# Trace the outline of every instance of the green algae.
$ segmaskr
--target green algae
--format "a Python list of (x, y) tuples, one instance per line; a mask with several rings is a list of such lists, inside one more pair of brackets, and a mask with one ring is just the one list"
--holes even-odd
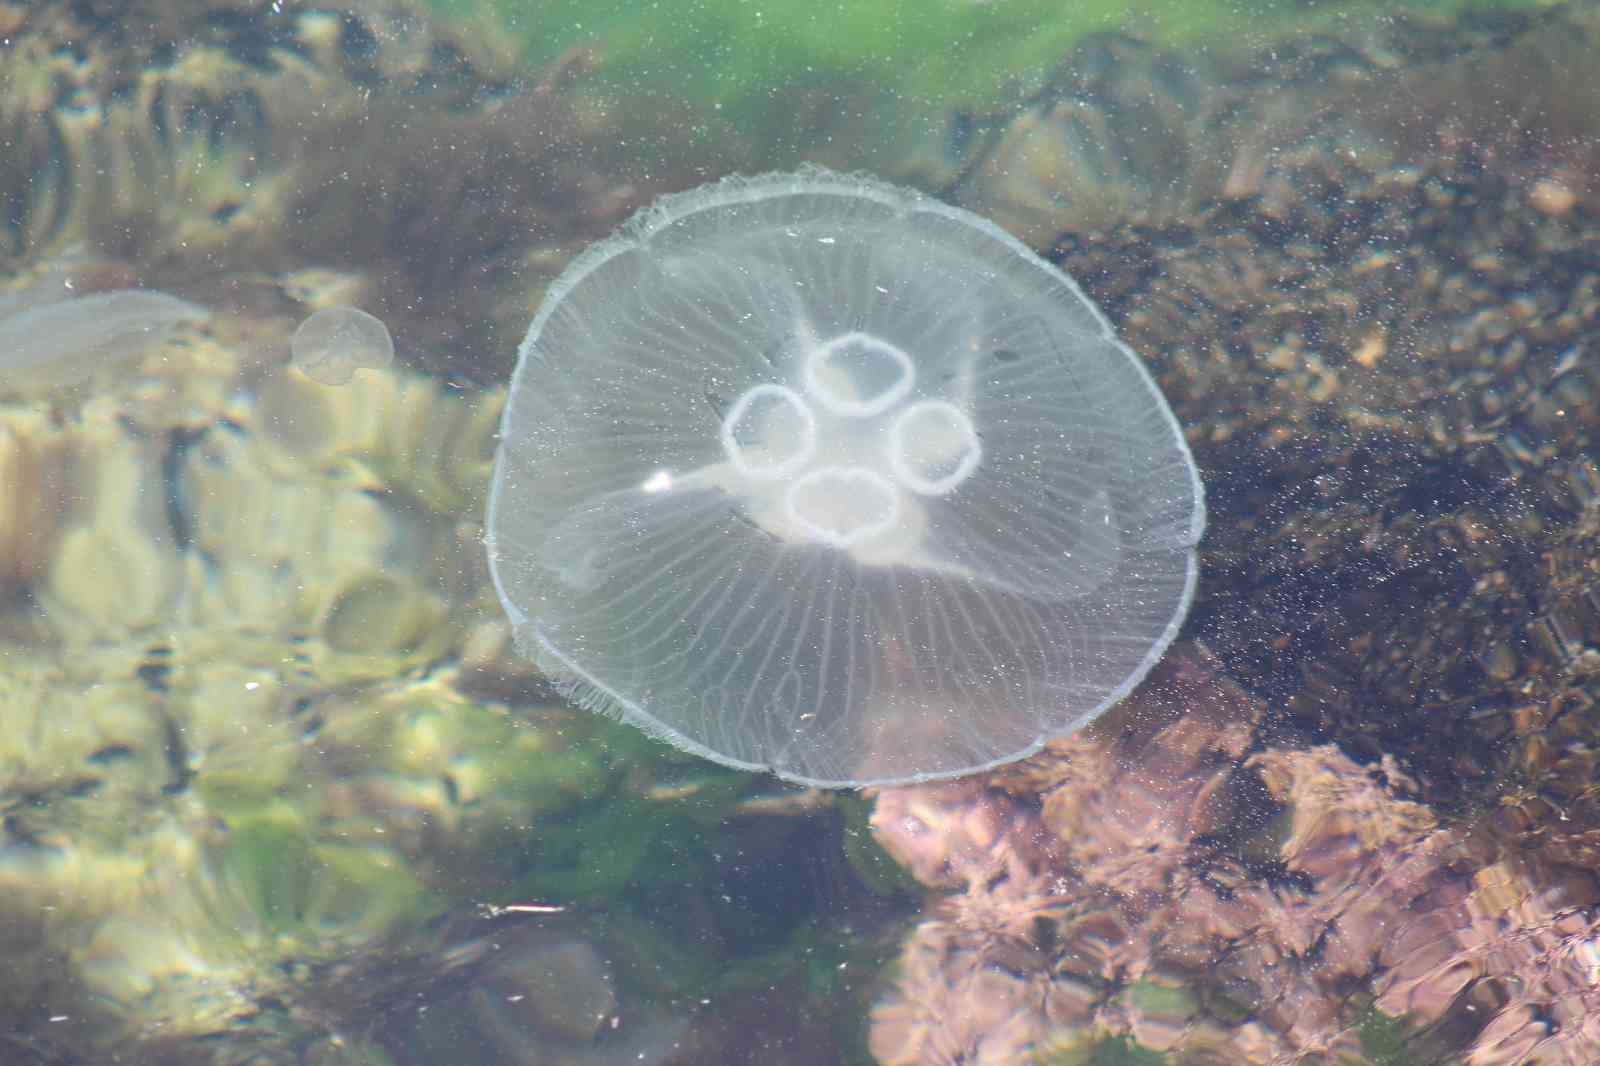
[(1102, 1037), (1087, 1035), (1078, 1039), (1073, 1039), (1030, 1058), (1031, 1066), (1166, 1066), (1174, 1061), (1169, 1056), (1143, 1048), (1127, 1037)]
[(416, 926), (438, 910), (439, 900), (414, 878), (404, 862), (383, 849), (358, 845), (333, 844), (315, 838), (308, 825), (286, 804), (232, 821), (216, 859), (218, 874), (256, 918), (259, 930), (279, 943), (294, 943), (314, 952), (355, 935), (361, 940), (403, 925)]
[(744, 777), (730, 772), (709, 774), (706, 782), (686, 799), (666, 803), (624, 788), (614, 779), (608, 787), (594, 789), (564, 810), (561, 817), (546, 819), (523, 840), (522, 855), (525, 867), (508, 892), (510, 896), (583, 901), (615, 901), (636, 888), (649, 885), (646, 895), (701, 881), (710, 865), (717, 827), (727, 815), (732, 802), (747, 788)]
[(845, 857), (852, 871), (872, 894), (886, 897), (899, 895), (920, 896), (923, 890), (913, 876), (884, 850), (871, 830), (870, 821), (875, 802), (855, 793), (844, 793), (835, 798), (843, 819), (842, 841)]
[(1405, 1019), (1391, 1017), (1372, 1006), (1360, 1019), (1357, 1025), (1362, 1051), (1372, 1066), (1416, 1066), (1419, 1060), (1414, 1050), (1416, 1031)]
[(831, 917), (819, 916), (795, 925), (781, 941), (756, 954), (729, 957), (714, 946), (715, 938), (693, 938), (673, 929), (658, 916), (623, 907), (606, 913), (592, 933), (605, 947), (623, 997), (676, 1006), (680, 1010), (734, 1011), (753, 994), (781, 999), (789, 1017), (807, 1019), (814, 1032), (829, 1032), (840, 1066), (867, 1066), (875, 1061), (866, 1049), (869, 1009), (889, 945), (863, 936)]
[[(1162, 44), (1202, 47), (1238, 41), (1262, 44), (1274, 36), (1354, 26), (1394, 14), (1395, 6), (1374, 0), (1314, 6), (1285, 0), (1247, 0), (1243, 3), (1152, 0), (1134, 12), (1114, 0), (1064, 5), (1055, 0), (846, 0), (823, 7), (800, 0), (705, 0), (692, 4), (643, 4), (622, 0), (430, 0), (434, 8), (449, 15), (487, 17), (507, 29), (530, 64), (543, 66), (573, 47), (592, 46), (599, 52), (600, 71), (612, 84), (650, 91), (664, 89), (687, 100), (748, 115), (794, 104), (785, 87), (834, 86), (864, 79), (889, 87), (907, 98), (941, 106), (983, 106), (1010, 92), (1035, 88), (1072, 45), (1090, 33), (1119, 30)], [(1441, 16), (1479, 8), (1550, 6), (1543, 0), (1520, 0), (1491, 6), (1478, 0), (1420, 0), (1400, 7)]]
[(1136, 982), (1129, 987), (1127, 994), (1130, 1004), (1145, 1014), (1163, 1015), (1169, 1018), (1187, 1019), (1198, 1012), (1199, 1004), (1194, 995), (1183, 987), (1146, 979)]

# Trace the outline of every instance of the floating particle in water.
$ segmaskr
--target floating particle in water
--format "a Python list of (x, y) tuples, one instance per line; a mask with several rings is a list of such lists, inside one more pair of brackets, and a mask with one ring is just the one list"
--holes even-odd
[(348, 384), (357, 369), (383, 369), (394, 361), (394, 347), (389, 332), (381, 320), (366, 312), (351, 307), (334, 307), (317, 311), (302, 322), (291, 338), (292, 363), (295, 367), (313, 380), (326, 385)]
[(583, 255), (552, 286), (522, 345), (504, 416), (488, 516), (491, 569), (521, 649), (588, 706), (615, 712), (654, 735), (705, 757), (811, 784), (849, 786), (956, 776), (1020, 758), (1096, 717), (1136, 686), (1175, 636), (1193, 595), (1204, 512), (1202, 486), (1177, 422), (1143, 365), (1068, 277), (987, 220), (901, 188), (811, 168), (798, 173), (728, 180), (664, 199)]

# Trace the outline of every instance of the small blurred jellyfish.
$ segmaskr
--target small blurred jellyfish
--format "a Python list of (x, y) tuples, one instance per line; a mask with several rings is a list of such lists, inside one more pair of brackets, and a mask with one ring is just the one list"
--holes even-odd
[(1192, 599), (1204, 513), (1202, 485), (1178, 424), (1148, 373), (1070, 278), (988, 221), (905, 189), (810, 168), (799, 173), (728, 180), (665, 198), (576, 260), (552, 286), (522, 345), (503, 421), (488, 513), (489, 563), (520, 648), (587, 706), (613, 712), (670, 743), (720, 762), (821, 786), (863, 786), (956, 776), (1021, 758), (1100, 715), (1142, 680), (1175, 636)]
[(58, 292), (47, 294), (29, 293), (25, 304), (11, 313), (13, 300), (0, 301), (0, 385), (30, 381), (54, 387), (75, 383), (105, 367), (133, 357), (165, 341), (179, 326), (205, 323), (212, 315), (208, 309), (157, 290), (125, 289), (61, 298)]
[(384, 369), (394, 361), (394, 346), (389, 333), (382, 321), (368, 313), (352, 307), (332, 307), (317, 311), (300, 324), (291, 338), (292, 365), (313, 380), (325, 385), (342, 385), (349, 382), (357, 369)]

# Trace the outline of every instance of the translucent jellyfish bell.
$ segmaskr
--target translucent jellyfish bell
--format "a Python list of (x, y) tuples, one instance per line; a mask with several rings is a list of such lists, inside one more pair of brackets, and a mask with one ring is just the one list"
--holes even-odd
[(819, 785), (854, 786), (957, 776), (1022, 757), (1097, 716), (1132, 690), (1172, 641), (1192, 599), (1204, 512), (1202, 486), (1178, 425), (1147, 371), (1070, 279), (990, 222), (907, 190), (811, 168), (796, 174), (727, 180), (664, 199), (583, 255), (552, 286), (521, 347), (503, 423), (488, 513), (491, 570), (522, 649), (587, 705), (615, 712), (658, 737), (719, 762)]
[(351, 380), (358, 369), (382, 369), (392, 364), (394, 357), (393, 341), (383, 321), (366, 312), (353, 307), (332, 307), (316, 311), (299, 325), (291, 339), (292, 365), (322, 385), (344, 385)]

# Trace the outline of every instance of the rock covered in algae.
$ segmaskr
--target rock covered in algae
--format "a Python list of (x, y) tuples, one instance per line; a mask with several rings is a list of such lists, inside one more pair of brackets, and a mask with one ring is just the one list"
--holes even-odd
[[(275, 1046), (268, 1030), (313, 1031), (263, 1004), (295, 1002), (304, 975), (338, 956), (392, 947), (422, 985), (432, 950), (407, 939), (451, 897), (427, 877), (448, 866), (458, 879), (490, 838), (472, 817), (503, 825), (511, 813), (492, 800), (503, 795), (526, 817), (536, 794), (552, 807), (582, 788), (560, 771), (541, 789), (528, 784), (539, 730), (507, 738), (504, 713), (448, 698), (459, 716), (425, 731), (397, 705), (402, 757), (379, 767), (366, 750), (338, 746), (352, 719), (369, 724), (385, 700), (365, 687), (446, 654), (483, 586), (476, 536), (454, 510), (482, 497), (496, 402), (472, 401), (419, 374), (389, 371), (368, 385), (326, 391), (260, 359), (246, 338), (287, 335), (281, 320), (232, 314), (214, 332), (153, 343), (136, 363), (100, 377), (67, 408), (10, 392), (0, 406), (0, 481), (10, 502), (0, 520), (7, 720), (0, 772), (8, 819), (0, 850), (13, 969), (0, 1005), (38, 1047), (91, 1061), (134, 1039), (146, 1055), (189, 1053), (226, 1033), (231, 1045)], [(9, 1006), (42, 996), (73, 1004), (74, 1027), (34, 1028)], [(358, 395), (297, 405), (297, 419), (276, 417), (294, 389)], [(380, 831), (365, 801), (389, 811), (391, 833)], [(499, 723), (493, 738), (459, 719)], [(59, 357), (94, 354), (94, 338)], [(506, 756), (487, 765), (475, 743)], [(427, 820), (431, 834), (403, 832)], [(306, 743), (325, 724), (323, 746)]]
[(203, 304), (252, 298), (272, 272), (323, 269), (366, 272), (372, 282), (364, 301), (424, 360), (471, 379), (499, 378), (506, 356), (495, 337), (524, 326), (531, 311), (528, 281), (552, 274), (571, 245), (598, 237), (640, 195), (631, 184), (605, 175), (600, 163), (616, 140), (612, 118), (566, 91), (586, 70), (581, 54), (533, 78), (485, 37), (439, 24), (408, 0), (333, 11), (292, 4), (222, 5), (217, 17), (182, 19), (162, 5), (115, 6), (60, 3), (35, 4), (6, 36), (10, 90), (0, 102), (0, 199), (15, 206), (0, 233), (0, 274), (84, 244), (131, 261), (146, 282), (195, 294)]
[(872, 1050), (883, 1063), (1066, 1061), (1117, 1040), (1192, 1063), (1380, 1062), (1380, 1034), (1396, 1034), (1421, 1061), (1462, 1061), (1482, 1066), (1534, 1061), (1578, 1065), (1594, 1047), (1593, 937), (1600, 932), (1600, 885), (1590, 873), (1526, 851), (1493, 826), (1474, 833), (1449, 829), (1413, 797), (1414, 785), (1394, 768), (1362, 767), (1333, 747), (1269, 748), (1245, 759), (1262, 721), (1262, 708), (1190, 650), (1183, 661), (1166, 667), (1096, 734), (1071, 738), (995, 780), (883, 791), (872, 821), (878, 840), (939, 896), (903, 948), (894, 987), (873, 1013)]
[(0, 418), (0, 496), (11, 503), (0, 512), (0, 601), (37, 581), (46, 572), (56, 542), (59, 523), (69, 504), (68, 476), (73, 468), (74, 453), (66, 436), (52, 432), (47, 415), (39, 411), (7, 412)]
[[(1383, 168), (1475, 141), (1517, 176), (1530, 206), (1548, 215), (1562, 214), (1600, 194), (1587, 162), (1596, 92), (1587, 82), (1593, 17), (1578, 9), (1555, 13), (1500, 11), (1494, 19), (1446, 22), (1421, 12), (1399, 12), (1391, 19), (1350, 22), (1341, 36), (1313, 35), (1281, 41), (1268, 48), (1178, 53), (1120, 33), (1091, 34), (1067, 52), (1041, 90), (1011, 112), (964, 116), (980, 144), (950, 179), (950, 196), (1035, 243), (1047, 243), (1062, 233), (1135, 220), (1157, 226), (1179, 221), (1217, 201), (1293, 195), (1297, 169), (1337, 155), (1363, 168)], [(1431, 111), (1437, 126), (1418, 119)]]
[[(315, 632), (326, 651), (378, 656), (425, 654), (442, 646), (445, 598), (469, 595), (482, 569), (471, 557), (472, 533), (457, 516), (483, 498), (499, 400), (465, 396), (416, 373), (373, 376), (344, 390), (325, 390), (289, 372), (256, 345), (288, 328), (281, 318), (235, 310), (201, 333), (142, 339), (138, 360), (98, 373), (93, 390), (9, 389), (0, 416), (0, 478), (14, 504), (0, 520), (0, 540), (9, 545), (0, 587), (29, 597), (46, 609), (37, 616), (59, 639), (80, 642), (145, 631), (172, 614), (224, 622), (251, 610), (261, 631)], [(52, 362), (75, 364), (103, 357), (105, 340), (128, 320), (118, 312), (104, 330), (73, 327), (50, 339)], [(115, 266), (68, 256), (59, 268), (43, 266), (29, 289), (116, 274)], [(88, 296), (48, 303), (74, 318), (102, 305)], [(170, 304), (189, 317), (189, 305), (151, 294), (163, 315)], [(49, 370), (28, 376), (48, 384)], [(271, 604), (265, 615), (250, 602)]]
[[(1136, 116), (1153, 106), (1169, 117), (1150, 128), (1163, 138), (1176, 129), (1188, 157), (1173, 197), (1076, 217), (1072, 197), (1006, 219), (1035, 233), (1055, 233), (1052, 255), (1085, 283), (1137, 349), (1148, 351), (1213, 490), (1204, 563), (1213, 579), (1190, 624), (1240, 678), (1270, 697), (1284, 727), (1333, 735), (1363, 762), (1394, 755), (1444, 809), (1469, 811), (1525, 774), (1593, 829), (1598, 815), (1584, 781), (1594, 723), (1589, 651), (1600, 646), (1592, 516), (1600, 488), (1592, 336), (1600, 319), (1600, 279), (1593, 268), (1595, 159), (1600, 153), (1600, 79), (1589, 61), (1600, 35), (1592, 9), (1577, 8), (1450, 23), (1400, 18), (1367, 38), (1307, 41), (1253, 59), (1249, 77), (1199, 64), (1171, 77), (1172, 57), (1124, 42), (1094, 45), (1143, 66), (1086, 64), (1075, 77), (1093, 80), (1084, 105)], [(1186, 131), (1221, 119), (1242, 136), (1207, 140)], [(1132, 135), (1137, 123), (1088, 141), (1088, 150)], [(1064, 122), (1058, 135), (1080, 135), (1093, 124)], [(1070, 111), (1073, 91), (1047, 98)], [(1151, 102), (1141, 85), (1176, 98)], [(1579, 847), (1571, 821), (1558, 834)]]

